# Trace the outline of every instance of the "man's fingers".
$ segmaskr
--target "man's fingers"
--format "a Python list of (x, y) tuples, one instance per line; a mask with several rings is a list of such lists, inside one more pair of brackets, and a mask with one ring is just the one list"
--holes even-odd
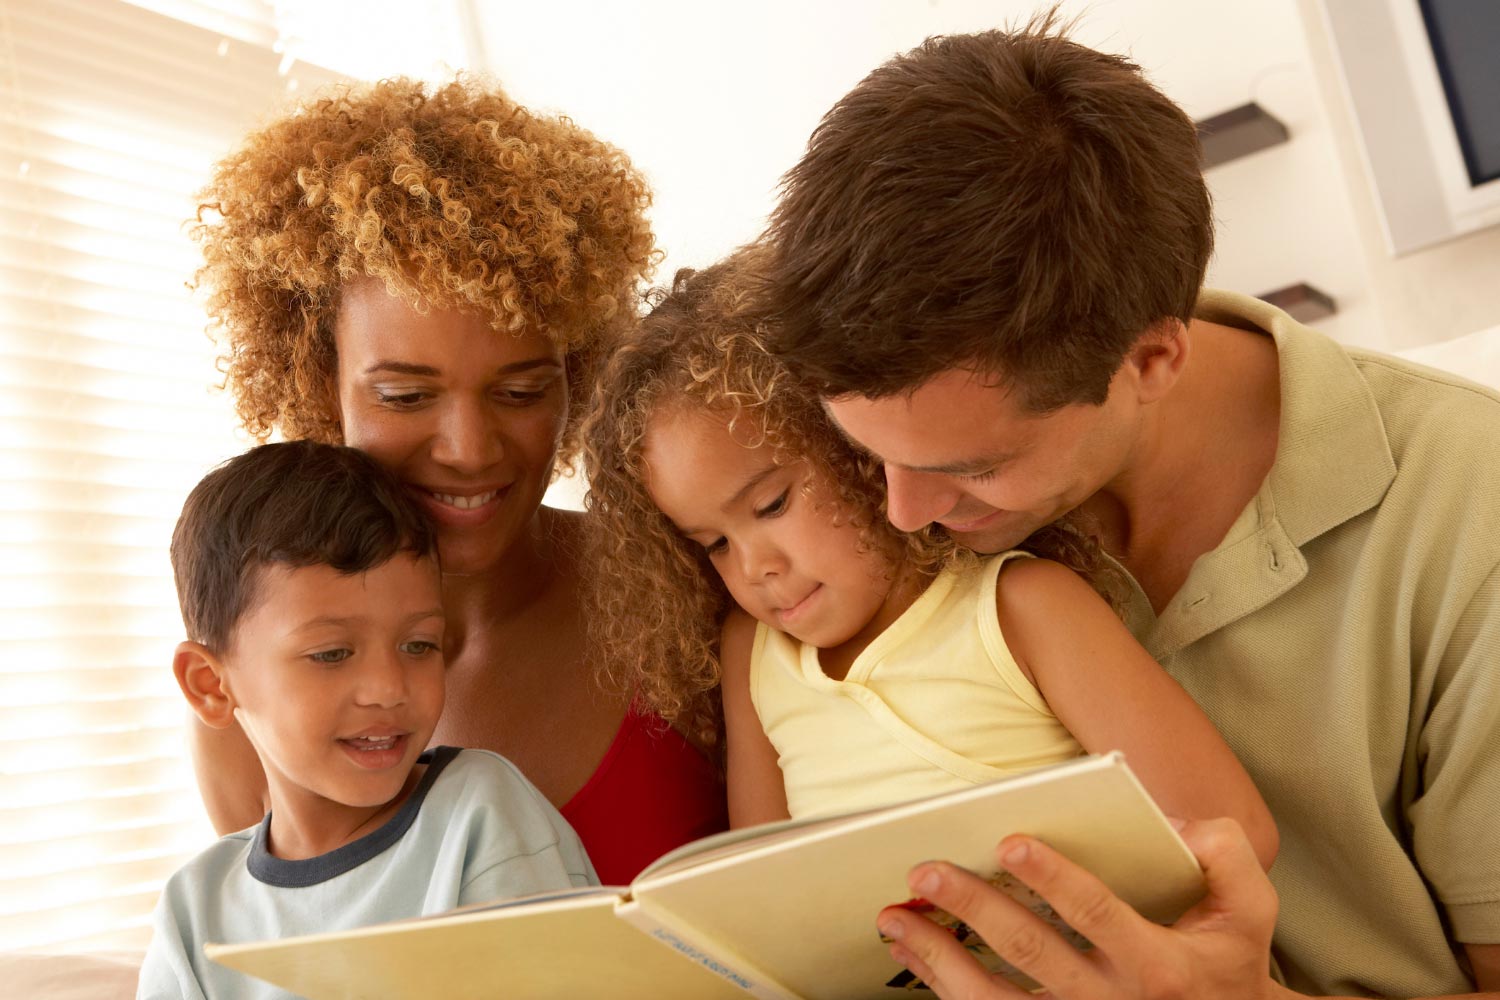
[(1027, 995), (1025, 991), (991, 976), (949, 932), (922, 916), (900, 907), (889, 907), (878, 914), (877, 925), (882, 934), (894, 941), (890, 948), (892, 957), (913, 973), (942, 1000), (976, 1000), (986, 998)]
[[(979, 934), (994, 952), (1059, 996), (1092, 996), (1092, 988), (1098, 984), (1098, 973), (1084, 956), (1035, 913), (966, 870), (941, 862), (918, 866), (908, 878), (914, 892), (965, 922), (971, 929)], [(918, 950), (918, 957), (926, 961), (941, 980), (951, 977), (947, 967), (937, 963), (947, 954), (946, 949), (935, 958)]]
[(1203, 868), (1209, 891), (1205, 899), (1180, 920), (1178, 926), (1203, 926), (1229, 917), (1237, 924), (1266, 929), (1267, 940), (1275, 922), (1278, 905), (1277, 896), (1248, 839), (1235, 821), (1227, 819), (1190, 821), (1181, 828), (1181, 836)]
[(1025, 836), (1012, 836), (1001, 842), (997, 854), (1002, 866), (1048, 902), (1064, 921), (1105, 953), (1125, 952), (1149, 948), (1148, 938), (1156, 928), (1117, 897), (1097, 878), (1040, 841)]

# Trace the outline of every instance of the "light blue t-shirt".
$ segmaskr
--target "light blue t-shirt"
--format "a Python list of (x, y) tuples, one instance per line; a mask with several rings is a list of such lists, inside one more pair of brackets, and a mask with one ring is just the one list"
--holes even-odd
[(394, 817), (373, 832), (328, 854), (296, 862), (275, 858), (265, 850), (269, 816), (259, 825), (222, 838), (169, 878), (154, 917), (154, 936), (142, 966), (137, 1000), (224, 998), (279, 1000), (292, 996), (276, 987), (208, 960), (201, 951), (204, 942), (235, 943), (346, 929), (445, 911), (461, 905), (549, 890), (598, 884), (597, 877), (574, 831), (559, 813), (509, 761), (488, 751), (437, 747), (422, 756), (428, 767), (419, 784)]

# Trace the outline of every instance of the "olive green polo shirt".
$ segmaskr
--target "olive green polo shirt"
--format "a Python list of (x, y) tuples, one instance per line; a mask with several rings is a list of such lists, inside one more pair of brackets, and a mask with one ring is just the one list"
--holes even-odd
[(1281, 411), (1277, 456), (1268, 478), (1217, 548), (1197, 560), (1180, 591), (1157, 617), (1137, 586), (1125, 614), (1133, 632), (1208, 713), (1247, 767), (1278, 822), (1282, 850), (1271, 874), (1282, 902), (1273, 956), (1288, 985), (1306, 992), (1407, 998), (1472, 990), (1455, 942), (1500, 943), (1500, 447), (1500, 395), (1452, 376), (1368, 351), (1344, 348), (1261, 301), (1223, 292), (1204, 292), (1197, 311), (1201, 318), (1274, 336), (1280, 361)]

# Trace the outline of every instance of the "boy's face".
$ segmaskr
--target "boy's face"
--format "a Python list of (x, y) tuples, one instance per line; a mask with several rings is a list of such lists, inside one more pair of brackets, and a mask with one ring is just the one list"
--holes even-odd
[(1113, 385), (1103, 405), (1074, 404), (1040, 415), (1025, 409), (1008, 390), (970, 371), (955, 369), (937, 375), (911, 393), (878, 398), (847, 396), (826, 400), (827, 412), (848, 438), (884, 463), (888, 489), (888, 516), (895, 528), (913, 532), (933, 522), (945, 528), (959, 544), (990, 554), (1014, 547), (1035, 531), (1077, 508), (1119, 474), (1135, 445), (1142, 417), (1131, 393)]
[(438, 568), (434, 560), (401, 553), (366, 572), (347, 575), (323, 564), (297, 568), (275, 563), (257, 570), (253, 604), (236, 624), (224, 661), (223, 685), (234, 703), (234, 715), (261, 757), (276, 808), (298, 811), (383, 805), (398, 797), (417, 757), (426, 748), (444, 704), (443, 616)]

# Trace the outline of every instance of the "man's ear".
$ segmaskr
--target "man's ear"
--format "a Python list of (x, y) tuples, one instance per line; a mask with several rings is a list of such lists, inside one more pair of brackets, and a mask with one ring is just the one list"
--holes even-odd
[(223, 729), (233, 724), (235, 704), (224, 678), (225, 663), (202, 643), (185, 641), (176, 646), (173, 659), (173, 670), (179, 686), (193, 711), (204, 724), (214, 729)]
[(1190, 341), (1186, 325), (1176, 318), (1161, 320), (1140, 336), (1126, 355), (1125, 363), (1135, 368), (1138, 397), (1141, 403), (1156, 402), (1165, 396), (1180, 378), (1190, 355)]

